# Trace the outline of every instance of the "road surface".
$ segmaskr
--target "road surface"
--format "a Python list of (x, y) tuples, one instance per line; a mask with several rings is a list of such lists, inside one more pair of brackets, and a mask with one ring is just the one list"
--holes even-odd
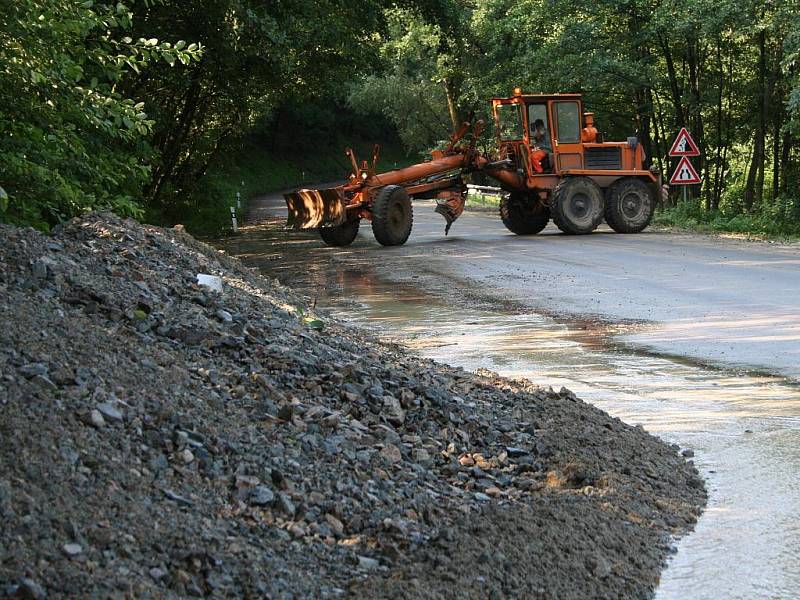
[[(619, 235), (604, 226), (587, 236), (563, 236), (552, 224), (536, 236), (518, 236), (508, 232), (493, 212), (467, 211), (453, 226), (448, 237), (444, 237), (444, 220), (433, 212), (432, 202), (416, 202), (412, 235), (403, 247), (383, 248), (376, 243), (366, 220), (354, 244), (345, 250), (324, 248), (313, 234), (295, 234), (294, 241), (341, 255), (342, 261), (361, 262), (391, 278), (408, 280), (420, 272), (438, 275), (459, 287), (569, 320), (577, 318), (626, 323), (617, 339), (665, 355), (685, 357), (699, 362), (759, 371), (800, 379), (800, 245), (775, 244), (704, 235), (647, 230), (641, 234)], [(258, 203), (251, 219), (286, 215), (281, 196), (271, 196)]]

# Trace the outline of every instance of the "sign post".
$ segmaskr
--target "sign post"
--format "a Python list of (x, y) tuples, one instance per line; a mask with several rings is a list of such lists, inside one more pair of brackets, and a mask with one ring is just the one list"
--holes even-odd
[(679, 185), (683, 186), (683, 201), (686, 202), (687, 198), (687, 185), (699, 184), (701, 181), (699, 175), (690, 161), (690, 157), (699, 156), (701, 152), (686, 128), (682, 127), (669, 152), (669, 157), (680, 157), (678, 164), (669, 181), (670, 185)]
[(690, 156), (700, 156), (700, 150), (694, 142), (686, 127), (681, 127), (680, 131), (672, 144), (672, 148), (669, 149), (669, 155), (673, 157), (680, 157), (678, 164), (669, 180), (670, 185), (683, 185), (683, 201), (686, 202), (686, 186), (700, 183), (700, 177), (689, 159)]

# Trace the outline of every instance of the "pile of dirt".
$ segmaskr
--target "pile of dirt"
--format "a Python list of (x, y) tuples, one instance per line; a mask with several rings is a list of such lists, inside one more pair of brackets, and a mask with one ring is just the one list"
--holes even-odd
[[(19, 597), (257, 597), (528, 598), (649, 597), (674, 536), (688, 532), (705, 502), (705, 492), (695, 468), (665, 443), (580, 401), (566, 389), (557, 393), (485, 372), (474, 374), (421, 359), (323, 317), (308, 315), (292, 292), (179, 231), (147, 227), (107, 214), (95, 214), (68, 223), (49, 236), (25, 229), (0, 226), (0, 595)], [(197, 274), (218, 275), (225, 281), (222, 293), (197, 284)]]

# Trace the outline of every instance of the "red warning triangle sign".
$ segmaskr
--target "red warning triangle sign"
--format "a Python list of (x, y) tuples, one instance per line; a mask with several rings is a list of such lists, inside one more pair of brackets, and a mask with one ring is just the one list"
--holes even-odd
[(698, 147), (686, 128), (682, 127), (669, 152), (669, 156), (677, 157), (678, 156), (699, 156), (700, 154)]
[(683, 156), (679, 162), (675, 170), (670, 179), (670, 185), (684, 185), (697, 184), (701, 183), (700, 177), (687, 156)]

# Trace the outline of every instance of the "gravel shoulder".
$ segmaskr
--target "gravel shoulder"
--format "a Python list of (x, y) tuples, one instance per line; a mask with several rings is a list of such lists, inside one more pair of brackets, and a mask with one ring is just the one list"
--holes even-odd
[[(293, 292), (182, 232), (145, 226), (107, 214), (94, 214), (68, 223), (50, 235), (0, 225), (0, 516), (0, 595), (22, 598), (122, 597), (417, 598), (650, 598), (674, 538), (690, 531), (707, 498), (702, 481), (680, 450), (585, 403), (565, 388), (557, 392), (487, 372), (470, 373), (415, 357), (403, 349), (311, 312)], [(198, 272), (222, 277), (222, 293), (196, 284)]]

